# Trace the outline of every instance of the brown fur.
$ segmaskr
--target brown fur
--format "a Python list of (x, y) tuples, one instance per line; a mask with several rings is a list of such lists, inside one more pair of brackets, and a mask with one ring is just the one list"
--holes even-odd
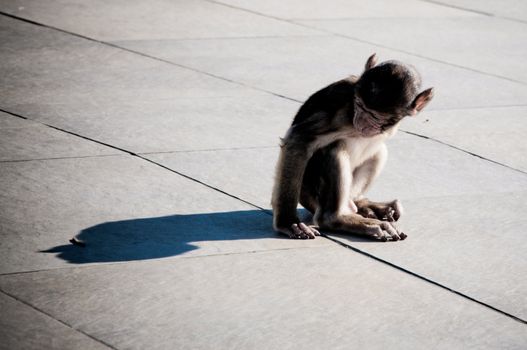
[(413, 115), (423, 109), (433, 96), (431, 88), (419, 93), (420, 78), (415, 69), (398, 62), (390, 61), (376, 66), (376, 56), (372, 55), (365, 64), (366, 71), (358, 78), (354, 76), (334, 83), (312, 95), (300, 108), (282, 142), (279, 160), (277, 164), (272, 203), (274, 214), (274, 229), (293, 238), (313, 238), (319, 234), (315, 227), (302, 224), (297, 216), (296, 209), (299, 202), (314, 215), (315, 224), (324, 229), (360, 233), (383, 240), (398, 240), (407, 237), (392, 224), (402, 213), (400, 202), (375, 203), (365, 200), (362, 196), (382, 169), (387, 155), (384, 140), (394, 134), (400, 121), (404, 116)]

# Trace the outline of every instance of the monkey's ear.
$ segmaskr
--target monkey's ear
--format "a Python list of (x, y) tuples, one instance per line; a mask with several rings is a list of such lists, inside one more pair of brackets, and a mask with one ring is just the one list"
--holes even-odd
[(376, 53), (373, 53), (368, 59), (365, 65), (365, 70), (368, 70), (374, 67), (377, 63), (377, 58)]
[(411, 115), (415, 115), (423, 109), (429, 102), (433, 97), (434, 93), (434, 89), (433, 88), (429, 88), (419, 93), (412, 103), (411, 107), (411, 111), (410, 113)]

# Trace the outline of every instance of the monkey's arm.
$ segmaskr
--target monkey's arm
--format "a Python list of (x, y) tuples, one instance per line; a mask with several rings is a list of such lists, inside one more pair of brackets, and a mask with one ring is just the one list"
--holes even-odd
[(324, 137), (342, 126), (337, 120), (337, 111), (345, 107), (348, 103), (349, 98), (352, 94), (354, 86), (350, 81), (343, 80), (328, 86), (312, 95), (300, 108), (286, 136), (283, 140), (277, 165), (272, 200), (274, 219), (274, 227), (276, 231), (287, 234), (292, 238), (313, 238), (320, 233), (300, 222), (297, 215), (296, 210), (299, 201), (304, 172), (310, 158), (317, 149), (324, 146)]
[(288, 235), (292, 238), (313, 238), (320, 233), (299, 221), (297, 214), (297, 209), (304, 172), (308, 161), (312, 154), (309, 145), (293, 141), (286, 139), (281, 147), (279, 158), (276, 168), (276, 174), (273, 192), (272, 202), (274, 219), (273, 220), (274, 230)]

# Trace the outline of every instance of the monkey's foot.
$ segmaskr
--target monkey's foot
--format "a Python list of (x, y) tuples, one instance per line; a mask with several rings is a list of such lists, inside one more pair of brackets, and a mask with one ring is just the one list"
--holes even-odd
[(321, 236), (318, 230), (313, 227), (315, 226), (309, 226), (303, 223), (298, 223), (300, 224), (295, 224), (291, 225), (291, 228), (288, 234), (290, 238), (297, 239), (313, 239), (317, 236)]
[(356, 203), (358, 209), (358, 213), (364, 217), (369, 218), (392, 222), (398, 221), (403, 213), (403, 209), (402, 205), (399, 200), (394, 200), (390, 202), (373, 202), (366, 199), (362, 199), (354, 202)]
[(399, 230), (394, 222), (383, 221), (373, 218), (367, 218), (355, 213), (351, 214), (341, 215), (328, 215), (319, 217), (318, 223), (322, 229), (359, 234), (383, 241), (394, 241), (403, 240), (408, 236)]

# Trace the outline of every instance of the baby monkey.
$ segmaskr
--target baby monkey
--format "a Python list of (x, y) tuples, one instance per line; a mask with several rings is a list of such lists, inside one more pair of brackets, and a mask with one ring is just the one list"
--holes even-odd
[[(272, 199), (274, 229), (293, 238), (308, 239), (321, 234), (316, 229), (335, 230), (361, 234), (384, 241), (405, 239), (406, 235), (393, 224), (402, 215), (402, 206), (398, 200), (378, 203), (370, 201), (363, 196), (380, 172), (387, 158), (387, 151), (384, 141), (395, 133), (401, 120), (406, 116), (413, 116), (423, 109), (433, 97), (432, 87), (420, 92), (421, 78), (414, 68), (396, 61), (388, 61), (377, 65), (375, 53), (366, 61), (365, 70), (360, 77), (353, 76), (334, 83), (313, 94), (300, 108), (282, 142), (276, 173)], [(298, 202), (313, 214), (314, 225), (307, 225), (299, 220), (297, 213)]]

